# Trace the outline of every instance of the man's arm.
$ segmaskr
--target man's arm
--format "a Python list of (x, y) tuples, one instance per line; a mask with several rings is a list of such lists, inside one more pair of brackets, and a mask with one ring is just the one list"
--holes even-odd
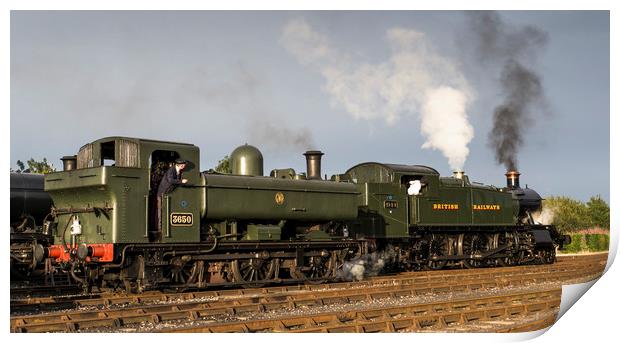
[(182, 180), (178, 180), (175, 176), (174, 174), (175, 174), (173, 169), (171, 169), (175, 167), (172, 167), (172, 168), (168, 170), (165, 175), (165, 178), (167, 182), (171, 185), (178, 185), (182, 183)]

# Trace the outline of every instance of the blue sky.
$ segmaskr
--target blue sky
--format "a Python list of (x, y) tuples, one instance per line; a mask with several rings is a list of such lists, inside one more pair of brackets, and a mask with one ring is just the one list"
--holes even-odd
[[(403, 11), (315, 12), (11, 12), (11, 167), (19, 159), (48, 157), (58, 169), (62, 155), (75, 154), (82, 144), (105, 136), (120, 135), (187, 142), (201, 147), (201, 169), (209, 169), (237, 146), (246, 142), (262, 149), (266, 169), (290, 167), (303, 172), (306, 166), (302, 154), (306, 148), (320, 149), (325, 153), (323, 164), (324, 174), (339, 173), (362, 161), (429, 165), (448, 176), (452, 171), (448, 155), (466, 146), (469, 152), (461, 165), (474, 181), (504, 186), (506, 168), (496, 162), (488, 136), (493, 126), (493, 110), (503, 100), (499, 65), (480, 62), (472, 48), (476, 45), (464, 12)], [(609, 14), (605, 11), (523, 11), (498, 13), (510, 33), (529, 26), (546, 33), (547, 43), (523, 60), (540, 76), (547, 105), (532, 109), (534, 123), (523, 132), (524, 143), (517, 156), (522, 185), (527, 184), (544, 195), (567, 195), (584, 201), (597, 193), (609, 202), (610, 82)], [(467, 99), (448, 108), (465, 114), (454, 121), (428, 109), (425, 92), (447, 86)], [(456, 124), (455, 137), (461, 135), (461, 118), (471, 126), (471, 134), (440, 149), (447, 140), (440, 135), (429, 148), (422, 148), (440, 130)], [(430, 136), (421, 129), (426, 122), (433, 128)]]

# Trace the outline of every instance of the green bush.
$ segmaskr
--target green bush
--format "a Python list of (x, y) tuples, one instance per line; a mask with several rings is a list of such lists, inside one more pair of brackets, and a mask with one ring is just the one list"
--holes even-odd
[(610, 212), (609, 205), (598, 195), (590, 198), (587, 203), (564, 196), (549, 196), (544, 199), (542, 205), (544, 210), (551, 210), (552, 216), (550, 224), (556, 225), (562, 232), (576, 232), (588, 229), (599, 228), (597, 229), (608, 231), (610, 226), (609, 222)]
[(572, 240), (571, 244), (567, 245), (562, 252), (565, 253), (594, 252), (604, 251), (608, 250), (609, 244), (609, 235), (605, 234), (571, 234), (571, 238)]
[(604, 239), (603, 240), (604, 244), (603, 242), (605, 248), (603, 249), (608, 250), (609, 250), (610, 242), (610, 235), (603, 235)]
[(553, 222), (552, 224), (557, 226), (562, 232), (574, 232), (580, 229), (591, 227), (592, 223), (588, 215), (588, 210), (585, 204), (577, 200), (572, 199), (568, 197), (561, 197), (549, 197), (543, 201), (543, 206), (552, 209), (554, 213)]
[(598, 227), (605, 228), (610, 228), (610, 210), (609, 206), (600, 196), (592, 197), (590, 199), (586, 205), (589, 218), (593, 225)]
[(574, 253), (581, 252), (582, 250), (582, 246), (584, 246), (584, 244), (582, 244), (583, 235), (579, 234), (572, 234), (571, 237), (571, 244), (567, 245), (564, 250), (563, 252), (568, 253)]
[(587, 244), (588, 250), (592, 252), (603, 251), (608, 250), (609, 240), (609, 236), (602, 234), (586, 234), (585, 237)]
[(599, 251), (595, 249), (597, 249), (599, 245), (599, 242), (600, 240), (598, 235), (590, 234), (585, 234), (586, 245), (588, 250), (591, 251)]
[[(45, 159), (44, 157), (42, 161), (37, 161), (32, 158), (27, 161), (28, 169), (25, 165), (21, 160), (17, 160), (16, 164), (17, 164), (18, 168), (15, 172), (22, 173), (35, 173), (42, 174), (51, 173), (56, 171), (55, 167)], [(14, 171), (11, 167), (11, 172), (14, 172)]]

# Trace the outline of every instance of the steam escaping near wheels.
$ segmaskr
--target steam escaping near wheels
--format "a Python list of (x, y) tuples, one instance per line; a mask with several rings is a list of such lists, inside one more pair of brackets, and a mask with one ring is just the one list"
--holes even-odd
[(341, 270), (338, 271), (338, 277), (347, 281), (360, 281), (368, 277), (377, 275), (386, 269), (386, 267), (395, 262), (398, 255), (396, 249), (390, 246), (389, 246), (384, 250), (363, 255), (355, 259), (345, 262)]

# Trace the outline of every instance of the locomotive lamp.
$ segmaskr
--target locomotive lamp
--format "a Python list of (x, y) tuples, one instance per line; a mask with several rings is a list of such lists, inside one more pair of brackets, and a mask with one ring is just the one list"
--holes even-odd
[(74, 216), (73, 219), (71, 226), (71, 235), (79, 235), (82, 233), (81, 229), (82, 229), (81, 225), (77, 216)]

